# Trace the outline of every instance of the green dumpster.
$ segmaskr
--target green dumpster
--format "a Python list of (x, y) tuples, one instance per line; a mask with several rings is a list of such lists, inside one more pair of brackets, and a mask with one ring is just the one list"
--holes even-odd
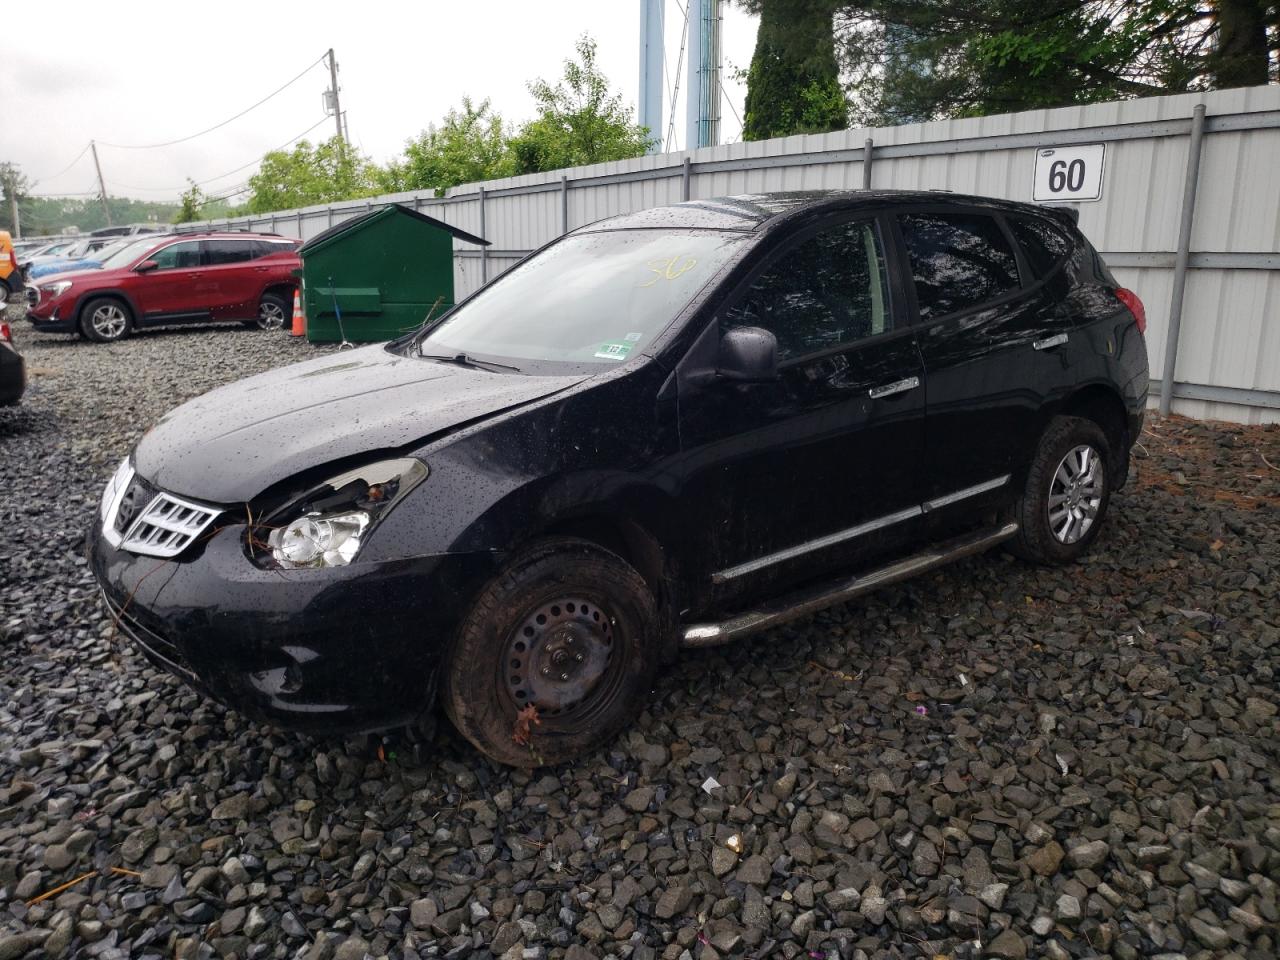
[(453, 305), (453, 238), (485, 246), (489, 242), (400, 204), (388, 204), (328, 229), (300, 247), (303, 307), (307, 320), (307, 340), (314, 342), (337, 342), (344, 338), (355, 343), (390, 340), (421, 325), (428, 316), (438, 316)]

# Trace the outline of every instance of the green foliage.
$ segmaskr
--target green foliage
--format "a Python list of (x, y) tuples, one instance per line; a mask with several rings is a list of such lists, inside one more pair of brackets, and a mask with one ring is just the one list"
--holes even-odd
[(195, 182), (189, 179), (189, 188), (182, 194), (179, 208), (171, 222), (175, 224), (189, 223), (203, 219), (202, 209), (206, 201), (206, 197)]
[(868, 0), (842, 6), (839, 15), (839, 58), (854, 95), (856, 120), (871, 125), (1025, 110), (1267, 82), (1267, 16), (1263, 0), (1222, 0), (1212, 5), (1188, 0), (988, 0), (980, 5), (963, 0)]
[(834, 0), (747, 0), (744, 6), (761, 17), (754, 54), (746, 75), (748, 89), (745, 106), (743, 139), (755, 140), (801, 133), (823, 132), (846, 128), (848, 108), (838, 75), (833, 36)]
[(619, 94), (612, 93), (607, 79), (597, 66), (595, 41), (585, 35), (576, 42), (577, 60), (565, 60), (563, 79), (554, 86), (541, 78), (528, 85), (537, 105), (538, 117), (524, 125), (510, 143), (515, 173), (530, 173), (580, 165), (638, 157), (645, 153), (651, 140), (649, 130), (634, 123)]
[(314, 146), (307, 140), (302, 140), (289, 151), (275, 151), (265, 155), (257, 173), (249, 178), (250, 196), (244, 208), (248, 213), (260, 213), (375, 195), (383, 188), (383, 182), (372, 163), (352, 148), (343, 140), (336, 136)]
[[(85, 233), (108, 225), (100, 200), (96, 197), (80, 198), (36, 197), (25, 196), (19, 198), (19, 210), (23, 235), (32, 237), (59, 234), (73, 228)], [(169, 223), (179, 208), (177, 203), (133, 200), (126, 198), (109, 198), (112, 224), (149, 223)], [(8, 202), (0, 205), (0, 229), (11, 229)], [(208, 216), (220, 216), (207, 207), (204, 212)]]
[(501, 117), (493, 111), (488, 99), (476, 106), (469, 97), (463, 97), (461, 110), (451, 109), (440, 126), (432, 124), (417, 137), (407, 142), (403, 160), (392, 162), (382, 173), (382, 186), (389, 192), (432, 189), (441, 196), (448, 187), (507, 176), (513, 171), (506, 130)]

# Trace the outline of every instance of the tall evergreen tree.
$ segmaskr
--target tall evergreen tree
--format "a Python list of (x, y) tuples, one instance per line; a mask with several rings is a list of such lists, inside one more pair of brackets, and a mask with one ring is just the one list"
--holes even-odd
[(838, 3), (833, 0), (739, 0), (745, 9), (760, 16), (756, 45), (747, 76), (743, 139), (749, 140), (843, 129), (849, 124), (847, 102), (839, 78), (833, 34), (833, 16)]

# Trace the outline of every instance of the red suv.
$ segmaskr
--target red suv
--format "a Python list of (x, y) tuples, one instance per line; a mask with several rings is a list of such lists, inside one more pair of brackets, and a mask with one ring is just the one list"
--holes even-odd
[(299, 282), (292, 273), (302, 265), (297, 253), (300, 241), (273, 235), (242, 233), (211, 233), (142, 237), (105, 259), (101, 268), (54, 275), (27, 288), (29, 320), (37, 331), (77, 333), (99, 342), (118, 341), (140, 327), (193, 322), (243, 321), (269, 330), (282, 327), (291, 314), (293, 294)]

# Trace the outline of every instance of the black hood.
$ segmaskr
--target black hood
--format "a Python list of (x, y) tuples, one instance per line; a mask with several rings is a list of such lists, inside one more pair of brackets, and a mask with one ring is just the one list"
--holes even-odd
[(218, 388), (172, 410), (144, 435), (133, 456), (138, 474), (164, 490), (195, 499), (219, 503), (246, 502), (271, 485), (307, 469), (358, 454), (403, 447), (458, 425), (538, 400), (581, 381), (585, 376), (528, 376), (471, 369), (402, 355), (374, 346), (281, 368)]

